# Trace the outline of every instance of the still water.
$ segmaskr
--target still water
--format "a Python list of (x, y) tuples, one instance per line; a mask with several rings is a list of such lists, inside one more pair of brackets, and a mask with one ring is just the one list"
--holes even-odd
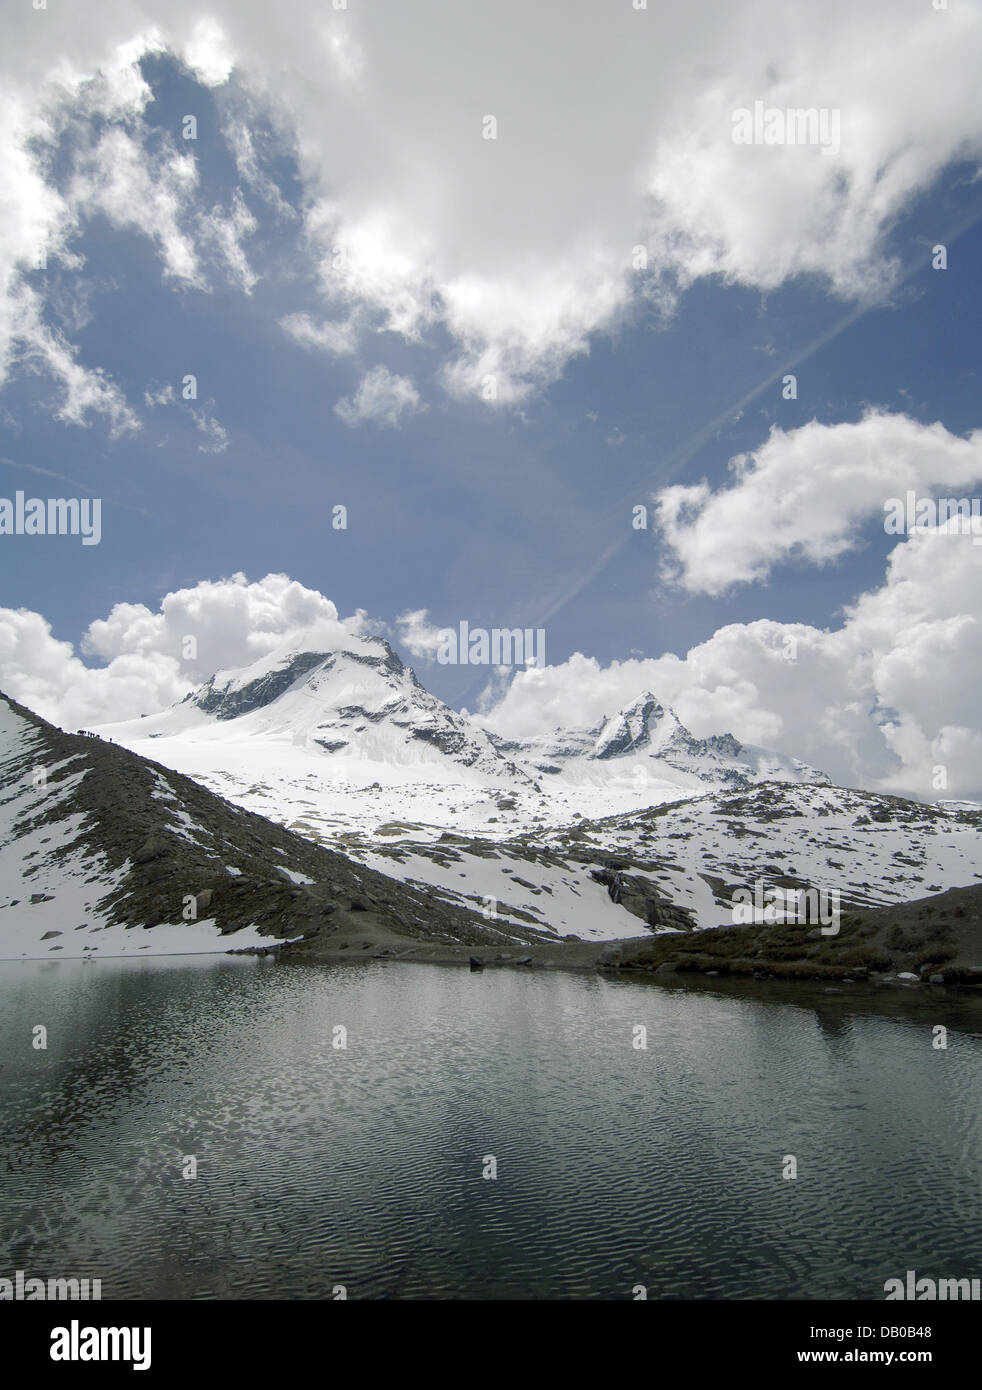
[[(631, 1299), (640, 1284), (651, 1298), (882, 1298), (884, 1281), (911, 1268), (935, 1278), (982, 1276), (982, 1018), (977, 1002), (922, 994), (867, 1001), (789, 986), (685, 988), (602, 976), (375, 963), (339, 967), (253, 959), (0, 963), (0, 1276), (99, 1277), (104, 1298), (329, 1298), (342, 1286), (349, 1298)], [(946, 1050), (932, 1046), (935, 1024), (949, 1027)], [(47, 1028), (47, 1050), (32, 1047), (34, 1026)], [(789, 1155), (797, 1161), (797, 1178), (782, 1177)]]

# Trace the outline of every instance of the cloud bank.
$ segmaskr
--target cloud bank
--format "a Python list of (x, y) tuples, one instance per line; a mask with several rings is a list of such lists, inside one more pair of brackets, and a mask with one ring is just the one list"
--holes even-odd
[[(731, 730), (739, 739), (803, 758), (842, 782), (931, 799), (946, 795), (978, 795), (982, 788), (982, 743), (977, 692), (982, 682), (982, 572), (972, 535), (948, 528), (916, 532), (891, 550), (883, 583), (856, 600), (835, 629), (768, 620), (726, 625), (684, 654), (615, 661), (606, 667), (579, 652), (557, 665), (518, 671), (504, 693), (496, 679), (476, 721), (508, 737), (522, 738), (558, 727), (592, 725), (651, 689), (700, 736)], [(91, 623), (80, 645), (81, 653), (107, 664), (87, 667), (69, 643), (56, 640), (41, 614), (0, 608), (0, 689), (66, 728), (139, 716), (166, 707), (215, 670), (244, 665), (286, 641), (314, 647), (380, 628), (361, 612), (342, 620), (329, 598), (277, 574), (251, 584), (239, 574), (168, 594), (156, 612), (141, 604), (117, 604), (106, 619)], [(398, 619), (399, 638), (415, 656), (432, 659), (438, 629), (420, 609)], [(195, 637), (194, 656), (186, 656), (187, 636)]]
[(5, 693), (62, 727), (71, 729), (132, 718), (168, 707), (216, 671), (246, 665), (285, 642), (329, 648), (348, 635), (369, 630), (363, 612), (342, 620), (332, 601), (281, 574), (271, 574), (252, 584), (240, 572), (220, 581), (208, 581), (165, 595), (156, 613), (143, 604), (117, 603), (106, 618), (92, 622), (80, 642), (80, 653), (106, 664), (88, 667), (69, 642), (55, 640), (44, 617), (28, 610), (0, 609), (0, 685)]
[(767, 620), (726, 625), (685, 654), (614, 662), (605, 667), (578, 652), (563, 664), (517, 673), (504, 697), (476, 717), (481, 724), (509, 737), (525, 737), (561, 725), (592, 725), (650, 689), (671, 706), (698, 737), (731, 730), (739, 739), (802, 758), (830, 774), (834, 781), (928, 799), (982, 793), (982, 737), (977, 693), (982, 679), (982, 570), (972, 535), (940, 529), (914, 534), (891, 551), (884, 583), (849, 607), (840, 626), (831, 630)]
[[(508, 404), (550, 384), (598, 332), (610, 332), (648, 303), (663, 312), (688, 285), (707, 276), (768, 291), (802, 274), (817, 277), (835, 295), (858, 302), (889, 293), (900, 271), (888, 244), (893, 225), (946, 167), (982, 155), (982, 108), (975, 97), (982, 58), (982, 0), (962, 0), (940, 11), (924, 0), (831, 0), (823, 6), (756, 0), (647, 7), (569, 0), (561, 10), (502, 0), (491, 9), (436, 0), (338, 9), (308, 0), (275, 10), (254, 0), (213, 0), (202, 14), (150, 0), (108, 0), (97, 8), (17, 6), (8, 17), (0, 110), (0, 176), (8, 193), (0, 218), (0, 376), (33, 361), (60, 384), (60, 418), (77, 425), (101, 415), (116, 432), (137, 427), (131, 405), (50, 323), (43, 277), (32, 271), (39, 253), (82, 276), (77, 235), (95, 215), (144, 237), (155, 249), (167, 282), (200, 293), (218, 273), (248, 296), (257, 281), (247, 250), (263, 206), (281, 221), (298, 217), (315, 289), (284, 316), (284, 328), (314, 349), (370, 355), (379, 330), (438, 347), (436, 378), (454, 396)], [(180, 132), (151, 129), (141, 56), (166, 52), (178, 57), (213, 94), (241, 183), (228, 205), (214, 205)], [(815, 108), (840, 113), (840, 142), (831, 158), (810, 144), (735, 144), (732, 113), (759, 101), (774, 109)], [(303, 196), (288, 200), (272, 173), (262, 133), (271, 126), (297, 163)]]
[(719, 595), (736, 584), (765, 580), (776, 566), (794, 558), (815, 565), (826, 565), (861, 543), (861, 525), (877, 517), (883, 520), (885, 502), (913, 490), (921, 497), (943, 488), (960, 490), (982, 481), (982, 429), (963, 439), (948, 432), (940, 423), (925, 426), (903, 415), (871, 410), (861, 422), (827, 426), (814, 421), (792, 432), (774, 429), (759, 450), (730, 459), (731, 484), (713, 491), (706, 482), (664, 488), (655, 498), (657, 523), (672, 553), (664, 573), (689, 592)]

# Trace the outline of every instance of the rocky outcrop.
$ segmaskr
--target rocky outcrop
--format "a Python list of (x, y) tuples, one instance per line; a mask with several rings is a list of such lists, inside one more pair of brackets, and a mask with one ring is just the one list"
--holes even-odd
[(612, 901), (646, 922), (649, 927), (662, 929), (671, 928), (681, 931), (692, 931), (696, 924), (687, 909), (676, 906), (666, 899), (653, 882), (642, 875), (629, 873), (614, 865), (607, 865), (599, 869), (591, 870), (590, 877), (607, 887), (608, 895)]
[(220, 720), (232, 719), (267, 705), (280, 696), (305, 674), (331, 658), (327, 653), (299, 652), (284, 666), (240, 687), (229, 681), (216, 686), (217, 676), (213, 676), (204, 686), (189, 697), (191, 703)]

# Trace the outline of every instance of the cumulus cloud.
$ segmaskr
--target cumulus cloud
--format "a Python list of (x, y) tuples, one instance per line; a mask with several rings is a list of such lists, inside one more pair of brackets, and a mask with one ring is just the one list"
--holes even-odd
[[(769, 0), (635, 7), (569, 0), (561, 15), (523, 0), (500, 0), (493, 9), (425, 0), (404, 7), (350, 6), (342, 11), (307, 0), (274, 11), (255, 0), (213, 0), (206, 15), (152, 0), (107, 0), (97, 9), (19, 7), (8, 17), (0, 110), (0, 174), (8, 194), (0, 219), (0, 281), (10, 299), (0, 313), (0, 351), (32, 329), (17, 313), (24, 271), (40, 244), (66, 252), (86, 217), (97, 211), (151, 239), (173, 284), (202, 285), (201, 242), (211, 240), (244, 293), (253, 287), (241, 244), (249, 225), (235, 209), (216, 225), (199, 223), (201, 193), (187, 152), (148, 136), (140, 124), (149, 95), (137, 63), (143, 53), (169, 51), (234, 108), (225, 126), (242, 179), (283, 216), (286, 203), (256, 153), (254, 126), (282, 131), (295, 153), (302, 186), (298, 207), (319, 286), (315, 301), (297, 305), (285, 324), (308, 344), (337, 352), (336, 322), (367, 341), (378, 328), (443, 344), (440, 380), (451, 393), (512, 403), (556, 378), (569, 359), (647, 300), (665, 309), (692, 282), (707, 275), (767, 291), (798, 275), (817, 276), (835, 295), (861, 300), (888, 293), (900, 271), (888, 241), (896, 221), (956, 160), (977, 163), (982, 149), (982, 108), (975, 98), (982, 47), (982, 3), (968, 0), (941, 10), (919, 0), (829, 0), (824, 6), (784, 5), (778, 22)], [(839, 148), (832, 157), (807, 144), (745, 145), (733, 141), (733, 113), (758, 101), (774, 108), (826, 108), (841, 117)], [(43, 150), (73, 120), (85, 150), (74, 179), (59, 191)]]
[(649, 689), (670, 705), (698, 737), (731, 730), (738, 738), (807, 760), (840, 782), (925, 798), (982, 793), (982, 741), (977, 694), (982, 677), (982, 572), (973, 536), (948, 526), (913, 534), (891, 552), (884, 582), (846, 610), (840, 627), (827, 630), (766, 620), (725, 626), (683, 655), (614, 662), (607, 666), (578, 653), (560, 665), (517, 672), (504, 698), (475, 719), (506, 737), (524, 737), (562, 726), (594, 724)]
[[(843, 783), (922, 797), (982, 794), (982, 748), (977, 695), (982, 679), (982, 574), (973, 535), (946, 527), (915, 533), (893, 549), (883, 584), (858, 598), (835, 629), (768, 620), (726, 625), (684, 654), (614, 661), (606, 666), (578, 652), (561, 664), (518, 671), (505, 691), (496, 677), (478, 723), (512, 739), (601, 721), (649, 689), (673, 707), (697, 736), (732, 730), (739, 739), (805, 759)], [(215, 671), (243, 666), (285, 643), (327, 649), (351, 635), (377, 634), (382, 626), (360, 611), (343, 620), (332, 601), (279, 573), (253, 583), (239, 574), (167, 594), (156, 611), (143, 604), (120, 604), (86, 630), (78, 655), (70, 643), (57, 640), (41, 614), (0, 608), (0, 689), (66, 728), (139, 716), (167, 706)], [(396, 619), (400, 640), (417, 658), (433, 659), (441, 630), (430, 624), (426, 610), (412, 610)], [(86, 666), (82, 656), (105, 663)]]
[[(25, 610), (0, 609), (0, 689), (62, 727), (75, 728), (136, 717), (167, 707), (216, 671), (244, 666), (285, 643), (329, 648), (348, 636), (371, 631), (375, 627), (362, 611), (342, 620), (332, 600), (278, 573), (251, 583), (239, 572), (221, 581), (208, 581), (165, 595), (156, 612), (142, 604), (117, 603), (106, 618), (92, 622), (82, 638), (79, 656), (71, 643), (57, 640), (42, 615)], [(81, 655), (103, 661), (103, 666), (86, 666)]]
[[(140, 116), (152, 93), (136, 67), (139, 56), (160, 47), (152, 32), (143, 33), (134, 41), (104, 45), (99, 65), (76, 67), (78, 52), (43, 55), (52, 33), (41, 31), (42, 42), (32, 51), (7, 47), (0, 115), (0, 175), (6, 191), (0, 210), (0, 386), (18, 361), (53, 378), (65, 391), (55, 415), (70, 425), (87, 425), (94, 414), (106, 417), (114, 434), (135, 429), (139, 423), (120, 390), (99, 366), (85, 366), (77, 349), (46, 320), (45, 278), (32, 276), (33, 271), (82, 270), (83, 262), (71, 244), (88, 218), (101, 214), (113, 225), (138, 229), (158, 247), (166, 275), (183, 282), (198, 283), (195, 250), (179, 223), (197, 184), (194, 163), (170, 145), (148, 150)], [(59, 161), (66, 166), (57, 180), (53, 172)]]
[(213, 88), (226, 83), (234, 66), (234, 58), (230, 50), (226, 33), (212, 17), (205, 17), (196, 23), (183, 50), (184, 61), (203, 84)]
[(450, 629), (437, 628), (428, 620), (428, 610), (424, 609), (403, 612), (396, 620), (396, 628), (399, 641), (414, 657), (432, 662), (436, 657), (440, 647)]
[(718, 595), (734, 585), (764, 579), (774, 566), (795, 557), (814, 564), (827, 564), (860, 542), (860, 525), (876, 515), (883, 519), (886, 500), (904, 496), (908, 488), (925, 497), (942, 488), (964, 488), (982, 480), (982, 429), (964, 439), (948, 432), (940, 423), (924, 425), (904, 416), (873, 410), (860, 422), (829, 426), (814, 422), (790, 432), (774, 428), (766, 442), (754, 453), (739, 455), (730, 461), (731, 484), (714, 491), (705, 483), (670, 486), (656, 495), (657, 521), (676, 561), (668, 570), (689, 591)]
[[(719, 274), (729, 281), (769, 290), (795, 275), (816, 274), (841, 296), (865, 301), (889, 291), (900, 269), (885, 247), (886, 234), (913, 196), (928, 189), (940, 167), (963, 158), (978, 160), (982, 123), (962, 115), (971, 80), (969, 63), (949, 62), (959, 48), (977, 55), (982, 32), (978, 5), (940, 10), (930, 5), (863, 6), (834, 3), (821, 11), (798, 5), (785, 10), (789, 25), (775, 25), (769, 7), (751, 3), (726, 8), (741, 28), (731, 60), (720, 62), (690, 89), (690, 109), (673, 112), (659, 132), (646, 184), (650, 200), (649, 247), (658, 263), (675, 267), (682, 286), (701, 276)], [(818, 145), (750, 145), (733, 143), (733, 113), (760, 100), (766, 109), (824, 109), (841, 124), (840, 149), (826, 156)], [(890, 13), (896, 21), (887, 53), (875, 30)], [(949, 87), (940, 78), (945, 68), (953, 79)]]
[(386, 427), (396, 427), (405, 415), (415, 414), (426, 408), (411, 379), (391, 373), (386, 367), (379, 365), (365, 374), (352, 397), (343, 397), (336, 403), (335, 412), (348, 427), (355, 427), (368, 421)]
[(156, 651), (122, 655), (104, 668), (89, 668), (75, 653), (71, 643), (54, 639), (49, 623), (39, 614), (25, 610), (0, 609), (0, 683), (6, 694), (62, 727), (75, 729), (95, 723), (136, 716), (161, 709), (183, 697), (192, 684), (182, 675), (177, 658)]

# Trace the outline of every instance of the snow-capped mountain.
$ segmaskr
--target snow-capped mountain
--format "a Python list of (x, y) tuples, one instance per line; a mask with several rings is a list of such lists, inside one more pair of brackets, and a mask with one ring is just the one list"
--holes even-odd
[(362, 781), (446, 780), (509, 785), (530, 783), (534, 778), (504, 757), (487, 734), (427, 692), (384, 639), (350, 636), (338, 650), (306, 650), (283, 646), (242, 669), (218, 672), (170, 711), (102, 729), (103, 734), (131, 745), (147, 739), (177, 739), (191, 743), (232, 745), (245, 742), (302, 751), (312, 769), (329, 757), (333, 776)]
[[(476, 944), (510, 939), (475, 915), (386, 877), (222, 799), (191, 780), (99, 738), (67, 734), (0, 695), (0, 957), (57, 959), (146, 954), (179, 954), (266, 948), (276, 940), (357, 938), (370, 923), (374, 933), (400, 942)], [(530, 932), (511, 933), (511, 939), (530, 940)]]
[(594, 940), (725, 925), (734, 891), (754, 884), (836, 891), (847, 908), (898, 902), (974, 883), (982, 874), (981, 817), (970, 808), (932, 806), (832, 786), (824, 774), (797, 760), (741, 744), (729, 733), (699, 740), (650, 692), (599, 724), (516, 743), (489, 735), (427, 693), (387, 644), (376, 638), (352, 638), (336, 651), (281, 650), (241, 671), (221, 672), (167, 713), (102, 731), (187, 774), (254, 812), (452, 906), (482, 912), (500, 927)]
[[(606, 786), (564, 772), (531, 776), (455, 723), (387, 650), (374, 645), (357, 667), (361, 699), (353, 709), (349, 653), (281, 654), (241, 673), (221, 673), (168, 713), (119, 727), (151, 761), (103, 739), (64, 734), (10, 702), (0, 701), (0, 844), (0, 955), (215, 949), (217, 933), (235, 931), (237, 946), (347, 923), (356, 905), (398, 936), (433, 942), (601, 941), (726, 925), (735, 890), (758, 884), (836, 891), (844, 908), (903, 902), (982, 880), (982, 812), (838, 788), (792, 764), (799, 780), (767, 778), (788, 765), (724, 739), (694, 740), (670, 712), (648, 696), (616, 718), (550, 746), (573, 769), (627, 769)], [(408, 758), (415, 751), (409, 716), (463, 736), (447, 750), (425, 737), (418, 742), (444, 760), (383, 765), (376, 759), (391, 745)], [(348, 760), (347, 767), (386, 768), (387, 785), (338, 780), (327, 730), (377, 757)], [(189, 896), (198, 920), (184, 920)], [(390, 678), (402, 694), (393, 709)]]
[[(540, 814), (539, 794), (544, 790), (559, 820), (589, 809), (612, 813), (657, 803), (711, 787), (737, 791), (762, 781), (827, 782), (824, 774), (797, 760), (740, 744), (730, 733), (696, 739), (672, 711), (648, 693), (595, 727), (573, 729), (522, 742), (506, 741), (431, 696), (384, 639), (349, 635), (334, 651), (283, 646), (243, 669), (218, 672), (177, 706), (158, 715), (100, 728), (103, 734), (149, 755), (146, 740), (156, 741), (152, 755), (231, 794), (247, 786), (270, 788), (275, 800), (284, 783), (308, 793), (327, 786), (354, 791), (399, 789), (390, 813), (405, 816), (406, 789), (425, 801), (433, 788), (444, 788), (443, 798), (482, 801), (487, 818), (497, 819), (499, 792), (514, 796), (519, 816)], [(455, 824), (456, 810), (440, 814), (446, 824)], [(270, 805), (255, 808), (283, 819)]]
[[(236, 803), (308, 837), (374, 862), (366, 848), (410, 839), (428, 845), (450, 834), (502, 842), (541, 827), (568, 828), (581, 819), (628, 814), (716, 791), (734, 793), (778, 782), (828, 784), (825, 775), (799, 761), (740, 745), (730, 734), (697, 740), (672, 711), (648, 693), (600, 724), (517, 744), (488, 733), (429, 694), (388, 645), (379, 638), (347, 636), (332, 651), (282, 648), (241, 670), (219, 672), (168, 712), (100, 729), (102, 734), (193, 778)], [(474, 906), (483, 896), (467, 881), (460, 900)], [(475, 883), (486, 880), (485, 867), (469, 863), (475, 874)], [(592, 884), (586, 891), (600, 902), (604, 895)], [(610, 935), (607, 924), (586, 931)]]
[(796, 759), (739, 743), (731, 733), (700, 739), (693, 736), (671, 709), (663, 705), (648, 691), (625, 709), (589, 728), (562, 730), (523, 742), (495, 740), (500, 751), (532, 769), (537, 774), (599, 784), (628, 773), (639, 781), (654, 780), (695, 788), (701, 783), (736, 791), (762, 781), (829, 782), (827, 775)]
[(432, 834), (427, 826), (392, 828), (389, 835), (349, 835), (345, 851), (365, 864), (418, 886), (426, 884), (451, 903), (493, 902), (498, 920), (600, 939), (614, 911), (631, 915), (634, 930), (622, 922), (617, 934), (623, 937), (646, 931), (681, 931), (732, 925), (735, 889), (815, 890), (837, 895), (843, 910), (901, 903), (982, 882), (982, 812), (957, 810), (823, 784), (761, 782), (740, 793), (716, 791), (625, 814), (596, 818), (577, 817), (567, 825), (532, 825), (505, 835)]

